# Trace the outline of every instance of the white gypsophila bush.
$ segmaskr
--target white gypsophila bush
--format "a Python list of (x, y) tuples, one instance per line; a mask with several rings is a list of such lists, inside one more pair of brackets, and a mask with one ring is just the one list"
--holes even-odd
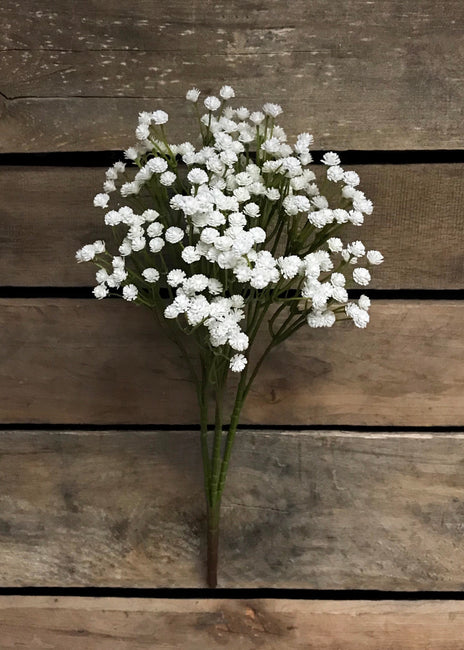
[[(107, 170), (102, 193), (95, 195), (94, 205), (105, 210), (105, 223), (112, 231), (110, 251), (102, 240), (84, 246), (76, 254), (78, 262), (93, 261), (98, 267), (94, 296), (99, 299), (115, 294), (152, 310), (171, 337), (182, 350), (196, 386), (200, 411), (202, 452), (208, 517), (208, 583), (215, 586), (220, 503), (230, 456), (242, 406), (263, 359), (270, 350), (301, 328), (331, 328), (337, 321), (351, 319), (356, 327), (365, 328), (369, 320), (369, 298), (363, 294), (356, 303), (348, 298), (347, 288), (370, 284), (370, 268), (383, 262), (383, 256), (376, 250), (367, 251), (360, 240), (345, 242), (339, 236), (347, 225), (361, 226), (374, 207), (358, 188), (358, 173), (341, 168), (339, 156), (331, 151), (322, 156), (322, 165), (314, 165), (310, 150), (314, 136), (303, 132), (289, 145), (285, 131), (275, 121), (282, 111), (278, 104), (266, 103), (259, 112), (227, 104), (236, 95), (230, 86), (222, 86), (219, 95), (204, 98), (205, 114), (199, 114), (199, 90), (192, 88), (185, 97), (193, 106), (199, 123), (200, 141), (169, 144), (164, 126), (169, 116), (162, 110), (141, 113), (136, 131), (137, 143), (124, 152), (131, 166), (119, 161)], [(223, 395), (229, 372), (240, 374), (226, 438), (223, 442)], [(252, 346), (267, 320), (268, 346), (257, 360), (250, 357)], [(211, 392), (215, 398), (214, 435), (211, 443), (208, 434), (208, 405)], [(196, 355), (184, 348), (183, 335), (190, 335), (195, 344)]]

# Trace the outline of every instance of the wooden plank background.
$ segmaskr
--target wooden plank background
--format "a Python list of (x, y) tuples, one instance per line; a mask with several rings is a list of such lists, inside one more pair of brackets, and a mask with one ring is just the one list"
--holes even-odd
[[(273, 352), (264, 364), (245, 408), (243, 423), (262, 425), (307, 425), (464, 426), (464, 402), (461, 398), (464, 378), (464, 343), (462, 335), (464, 304), (460, 301), (383, 301), (377, 301), (372, 309), (372, 321), (366, 330), (360, 330), (347, 323), (328, 330), (303, 329)], [(150, 311), (116, 300), (102, 303), (95, 300), (5, 299), (0, 302), (4, 342), (1, 350), (0, 391), (9, 397), (0, 404), (0, 423), (191, 424), (198, 422), (196, 397), (186, 368), (177, 349), (159, 332)]]
[(2, 151), (41, 151), (118, 149), (130, 144), (137, 112), (162, 107), (176, 116), (170, 130), (173, 140), (181, 139), (188, 107), (180, 101), (189, 86), (196, 84), (209, 93), (227, 82), (235, 86), (242, 101), (258, 107), (264, 100), (282, 102), (287, 112), (283, 121), (291, 133), (313, 129), (318, 147), (344, 149), (433, 149), (462, 147), (463, 86), (460, 82), (464, 60), (461, 45), (464, 10), (461, 0), (447, 0), (446, 4), (430, 0), (397, 2), (389, 0), (367, 3), (362, 0), (348, 0), (334, 5), (323, 0), (293, 0), (290, 11), (282, 0), (250, 3), (245, 0), (139, 2), (134, 10), (112, 0), (100, 3), (46, 0), (39, 7), (31, 0), (19, 4), (13, 0), (7, 0), (2, 4), (0, 78), (1, 103), (0, 140)]
[[(278, 430), (269, 432), (248, 430), (238, 434), (224, 499), (219, 576), (219, 587), (332, 589), (425, 590), (462, 590), (464, 584), (463, 509), (461, 497), (464, 487), (464, 433), (437, 434), (405, 431), (394, 433)], [(198, 432), (180, 431), (31, 431), (4, 431), (0, 436), (0, 536), (2, 551), (0, 584), (13, 586), (202, 587), (204, 583), (204, 500)]]
[[(373, 303), (371, 323), (365, 332), (345, 325), (326, 332), (305, 330), (274, 352), (263, 368), (244, 413), (224, 499), (219, 586), (319, 589), (363, 589), (431, 591), (463, 590), (464, 341), (463, 162), (445, 163), (443, 156), (418, 164), (384, 164), (381, 151), (396, 151), (400, 163), (403, 150), (433, 151), (462, 149), (464, 4), (459, 0), (394, 1), (259, 0), (178, 0), (132, 3), (61, 0), (4, 0), (0, 17), (0, 153), (22, 153), (25, 164), (0, 167), (0, 332), (0, 587), (202, 587), (204, 583), (204, 506), (197, 431), (187, 429), (198, 420), (192, 387), (177, 351), (163, 339), (146, 311), (121, 302), (72, 299), (72, 289), (93, 284), (91, 267), (74, 263), (75, 249), (104, 234), (100, 212), (91, 206), (105, 171), (95, 166), (44, 166), (26, 155), (32, 152), (89, 152), (85, 164), (93, 164), (92, 151), (120, 150), (131, 144), (138, 111), (163, 108), (170, 113), (169, 131), (174, 141), (185, 141), (189, 130), (184, 92), (194, 84), (209, 94), (228, 82), (236, 88), (239, 102), (257, 108), (265, 101), (281, 102), (289, 138), (302, 130), (314, 132), (316, 149), (374, 150), (372, 162), (355, 167), (376, 209), (366, 226), (348, 235), (384, 252), (386, 261), (376, 272), (372, 288), (397, 292)], [(60, 599), (0, 597), (0, 647), (85, 649), (200, 648), (219, 645), (236, 649), (267, 648), (461, 650), (464, 636), (464, 611), (459, 602), (332, 602), (269, 600)], [(433, 289), (426, 300), (414, 291)]]
[[(388, 261), (373, 272), (372, 289), (464, 289), (464, 255), (460, 243), (464, 222), (461, 209), (464, 202), (464, 164), (416, 164), (412, 165), (362, 165), (353, 167), (361, 175), (363, 191), (376, 202), (375, 210), (362, 227), (345, 231), (343, 236), (346, 241), (361, 238), (369, 247), (381, 249)], [(81, 286), (94, 284), (94, 266), (75, 263), (74, 256), (77, 248), (100, 237), (109, 238), (110, 229), (104, 226), (102, 209), (93, 208), (93, 197), (101, 188), (104, 170), (100, 168), (37, 167), (7, 166), (0, 173), (0, 193), (3, 199), (0, 209), (0, 221), (7, 225), (0, 233), (0, 243), (3, 253), (0, 257), (0, 277), (5, 286)]]
[(61, 648), (73, 650), (144, 650), (151, 648), (201, 650), (218, 647), (234, 650), (254, 650), (261, 647), (270, 650), (332, 650), (337, 647), (346, 650), (425, 650), (454, 650), (462, 647), (462, 631), (464, 623), (464, 608), (461, 601), (373, 602), (336, 602), (257, 599), (243, 601), (186, 599), (179, 602), (171, 599), (149, 600), (144, 599), (38, 598), (0, 598), (0, 626), (4, 647)]

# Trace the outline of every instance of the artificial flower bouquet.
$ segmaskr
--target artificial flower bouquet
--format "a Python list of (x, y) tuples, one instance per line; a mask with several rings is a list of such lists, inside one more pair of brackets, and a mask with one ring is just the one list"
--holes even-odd
[[(195, 112), (199, 132), (194, 140), (170, 144), (165, 129), (169, 114), (161, 110), (140, 113), (136, 133), (137, 143), (125, 151), (126, 162), (118, 162), (107, 170), (102, 192), (95, 196), (94, 205), (105, 210), (104, 223), (112, 230), (111, 247), (100, 241), (85, 245), (75, 254), (79, 262), (93, 262), (98, 268), (93, 293), (98, 300), (112, 294), (151, 310), (166, 333), (179, 347), (190, 370), (198, 400), (207, 518), (207, 585), (216, 587), (220, 508), (229, 463), (242, 408), (259, 369), (268, 352), (302, 328), (328, 328), (343, 320), (351, 319), (356, 327), (367, 327), (370, 302), (366, 295), (351, 301), (346, 289), (370, 283), (370, 268), (384, 261), (380, 251), (366, 250), (361, 240), (347, 242), (340, 238), (346, 225), (361, 226), (374, 207), (358, 188), (358, 173), (342, 169), (338, 155), (330, 151), (315, 165), (310, 151), (314, 136), (301, 132), (292, 145), (276, 120), (283, 110), (275, 103), (265, 103), (259, 111), (229, 104), (236, 94), (230, 86), (222, 86), (218, 96), (207, 96), (200, 111), (200, 91), (193, 87), (186, 95)], [(229, 413), (225, 413), (225, 388), (230, 374), (236, 374), (235, 399)], [(267, 343), (257, 356), (251, 354), (258, 337), (267, 336)]]

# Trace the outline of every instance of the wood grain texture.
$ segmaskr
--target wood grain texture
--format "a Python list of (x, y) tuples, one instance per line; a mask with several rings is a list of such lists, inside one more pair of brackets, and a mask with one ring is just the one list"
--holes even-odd
[(321, 148), (351, 149), (458, 148), (462, 146), (461, 130), (463, 91), (459, 82), (464, 57), (460, 43), (464, 13), (462, 2), (453, 0), (444, 4), (426, 0), (419, 6), (412, 0), (399, 4), (393, 0), (368, 3), (361, 0), (350, 0), (341, 7), (319, 0), (295, 0), (290, 7), (281, 0), (251, 4), (243, 0), (211, 2), (139, 2), (134, 12), (110, 0), (101, 3), (45, 0), (38, 11), (32, 0), (20, 4), (7, 0), (2, 8), (1, 29), (0, 91), (2, 98), (0, 129), (1, 151), (89, 150), (119, 148), (130, 143), (138, 111), (162, 106), (176, 116), (171, 131), (173, 139), (185, 139), (181, 132), (186, 112), (181, 100), (187, 88), (195, 84), (210, 93), (227, 81), (235, 86), (240, 100), (254, 106), (268, 100), (282, 102), (287, 112), (283, 122), (291, 134), (312, 129)]
[[(464, 584), (463, 507), (464, 471), (464, 433), (443, 434), (304, 431), (241, 431), (237, 437), (223, 500), (220, 549), (219, 587), (334, 589), (423, 590), (462, 590)], [(102, 431), (3, 431), (0, 436), (0, 504), (1, 586), (204, 587), (205, 564), (205, 512), (198, 431)]]
[[(464, 164), (420, 164), (415, 165), (364, 165), (355, 167), (362, 179), (362, 188), (375, 204), (375, 212), (360, 229), (354, 227), (343, 235), (346, 241), (361, 238), (368, 247), (381, 249), (387, 261), (373, 272), (372, 288), (389, 289), (464, 289), (464, 254), (460, 244), (464, 223), (461, 207), (464, 203)], [(0, 284), (15, 286), (73, 286), (94, 285), (94, 265), (77, 265), (74, 261), (74, 253), (81, 245), (101, 237), (110, 239), (110, 229), (103, 225), (102, 211), (92, 206), (93, 197), (100, 188), (104, 172), (102, 168), (6, 167), (0, 171), (0, 193), (4, 199), (0, 208), (0, 220), (5, 226), (0, 233)]]
[[(464, 377), (462, 324), (464, 316), (464, 303), (459, 301), (381, 301), (373, 304), (371, 322), (366, 330), (360, 330), (345, 322), (329, 330), (302, 329), (268, 357), (248, 398), (242, 421), (249, 424), (306, 425), (358, 425), (439, 426), (464, 425), (464, 403), (462, 395)], [(0, 301), (2, 338), (0, 386), (1, 394), (8, 397), (1, 402), (0, 423), (190, 424), (198, 421), (196, 398), (183, 360), (164, 335), (159, 334), (150, 312), (119, 300), (99, 302), (93, 300), (7, 299)]]
[(4, 648), (87, 650), (144, 650), (148, 649), (179, 650), (201, 650), (218, 647), (234, 650), (289, 650), (391, 650), (395, 648), (403, 650), (461, 650), (464, 631), (464, 608), (461, 601), (374, 602), (362, 601), (333, 602), (256, 599), (247, 601), (235, 600), (115, 599), (2, 597), (0, 601), (0, 630)]

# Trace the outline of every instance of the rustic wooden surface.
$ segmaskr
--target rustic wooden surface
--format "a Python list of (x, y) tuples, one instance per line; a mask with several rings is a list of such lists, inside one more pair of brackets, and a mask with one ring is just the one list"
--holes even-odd
[(267, 650), (359, 650), (461, 650), (464, 633), (464, 607), (461, 601), (435, 602), (431, 601), (399, 602), (388, 601), (380, 602), (357, 601), (335, 602), (255, 599), (251, 600), (185, 600), (165, 599), (152, 601), (144, 599), (38, 598), (14, 597), (0, 599), (0, 628), (2, 648), (89, 650), (202, 650), (219, 647), (234, 650), (253, 650), (260, 648)]
[[(433, 426), (464, 425), (464, 403), (462, 393), (464, 377), (462, 325), (464, 314), (464, 303), (457, 301), (395, 301), (379, 300), (372, 306), (372, 320), (366, 330), (360, 330), (349, 323), (342, 323), (329, 330), (302, 329), (272, 353), (264, 364), (245, 408), (243, 422), (251, 424), (310, 425), (362, 425)], [(0, 392), (9, 397), (1, 402), (0, 423), (189, 424), (199, 421), (194, 392), (182, 359), (164, 334), (158, 332), (150, 311), (119, 300), (3, 299), (0, 303), (2, 339), (0, 377)]]
[(134, 11), (110, 0), (101, 3), (45, 0), (39, 8), (30, 0), (20, 3), (8, 0), (2, 5), (0, 77), (1, 109), (0, 133), (1, 151), (93, 150), (119, 148), (130, 144), (138, 111), (162, 107), (176, 115), (171, 131), (174, 139), (180, 138), (187, 109), (181, 100), (187, 88), (195, 84), (210, 93), (227, 81), (236, 87), (240, 102), (258, 106), (267, 99), (283, 103), (287, 112), (282, 121), (292, 133), (312, 129), (321, 148), (355, 149), (458, 148), (462, 146), (462, 84), (457, 83), (463, 67), (461, 41), (464, 12), (461, 0), (450, 0), (444, 5), (434, 0), (398, 2), (387, 0), (371, 3), (355, 0), (333, 5), (322, 0), (296, 0), (289, 5), (281, 0), (249, 4), (244, 0), (139, 2)]
[[(164, 107), (171, 115), (169, 132), (175, 142), (188, 138), (186, 89), (197, 84), (207, 94), (230, 82), (237, 89), (238, 103), (257, 108), (263, 101), (278, 101), (285, 109), (282, 121), (290, 136), (309, 129), (318, 149), (462, 149), (462, 85), (464, 4), (459, 0), (413, 2), (347, 0), (342, 3), (227, 0), (139, 2), (127, 7), (116, 1), (32, 0), (3, 0), (0, 23), (0, 152), (120, 150), (133, 142), (138, 111)], [(176, 351), (156, 332), (148, 314), (120, 302), (20, 299), (1, 301), (0, 423), (45, 424), (45, 430), (5, 430), (0, 433), (0, 586), (204, 587), (204, 509), (197, 432), (174, 430), (198, 419), (192, 388)], [(463, 506), (464, 431), (452, 433), (321, 430), (240, 430), (224, 499), (220, 586), (332, 589), (459, 590), (464, 589)], [(0, 649), (121, 650), (226, 647), (236, 649), (463, 650), (464, 606), (461, 602), (349, 602), (71, 599), (0, 597)], [(368, 331), (345, 327), (327, 332), (304, 332), (271, 356), (251, 396), (243, 420), (247, 425), (464, 426), (463, 304), (457, 300), (409, 301), (378, 301)], [(365, 191), (378, 207), (371, 225), (352, 233), (384, 252), (387, 262), (376, 274), (373, 287), (383, 289), (464, 289), (462, 243), (463, 165), (366, 165), (359, 169)], [(68, 287), (91, 284), (90, 266), (76, 266), (73, 259), (76, 247), (103, 234), (91, 202), (102, 177), (103, 169), (4, 167), (0, 170), (1, 224), (0, 285)], [(154, 424), (150, 431), (46, 430), (49, 424)]]
[[(220, 587), (267, 587), (321, 589), (460, 590), (464, 587), (463, 506), (464, 472), (464, 433), (437, 434), (403, 432), (395, 433), (308, 431), (248, 431), (239, 432), (224, 496), (219, 581)], [(198, 431), (130, 431), (3, 431), (0, 436), (0, 494), (1, 586), (202, 587), (204, 583), (204, 539), (205, 513)]]
[[(355, 168), (361, 176), (363, 189), (376, 205), (374, 213), (361, 228), (353, 228), (343, 236), (346, 241), (361, 238), (369, 247), (382, 249), (387, 261), (375, 270), (371, 287), (386, 289), (419, 289), (464, 288), (464, 254), (460, 245), (464, 223), (462, 208), (464, 201), (464, 164), (419, 164), (415, 165), (363, 165)], [(0, 221), (6, 225), (0, 233), (2, 252), (0, 259), (0, 284), (16, 286), (81, 286), (94, 284), (95, 266), (74, 263), (74, 255), (77, 248), (100, 237), (108, 238), (111, 230), (103, 225), (103, 211), (92, 206), (93, 197), (100, 189), (105, 170), (101, 168), (19, 167), (0, 168), (0, 195), (4, 198), (0, 207)]]

